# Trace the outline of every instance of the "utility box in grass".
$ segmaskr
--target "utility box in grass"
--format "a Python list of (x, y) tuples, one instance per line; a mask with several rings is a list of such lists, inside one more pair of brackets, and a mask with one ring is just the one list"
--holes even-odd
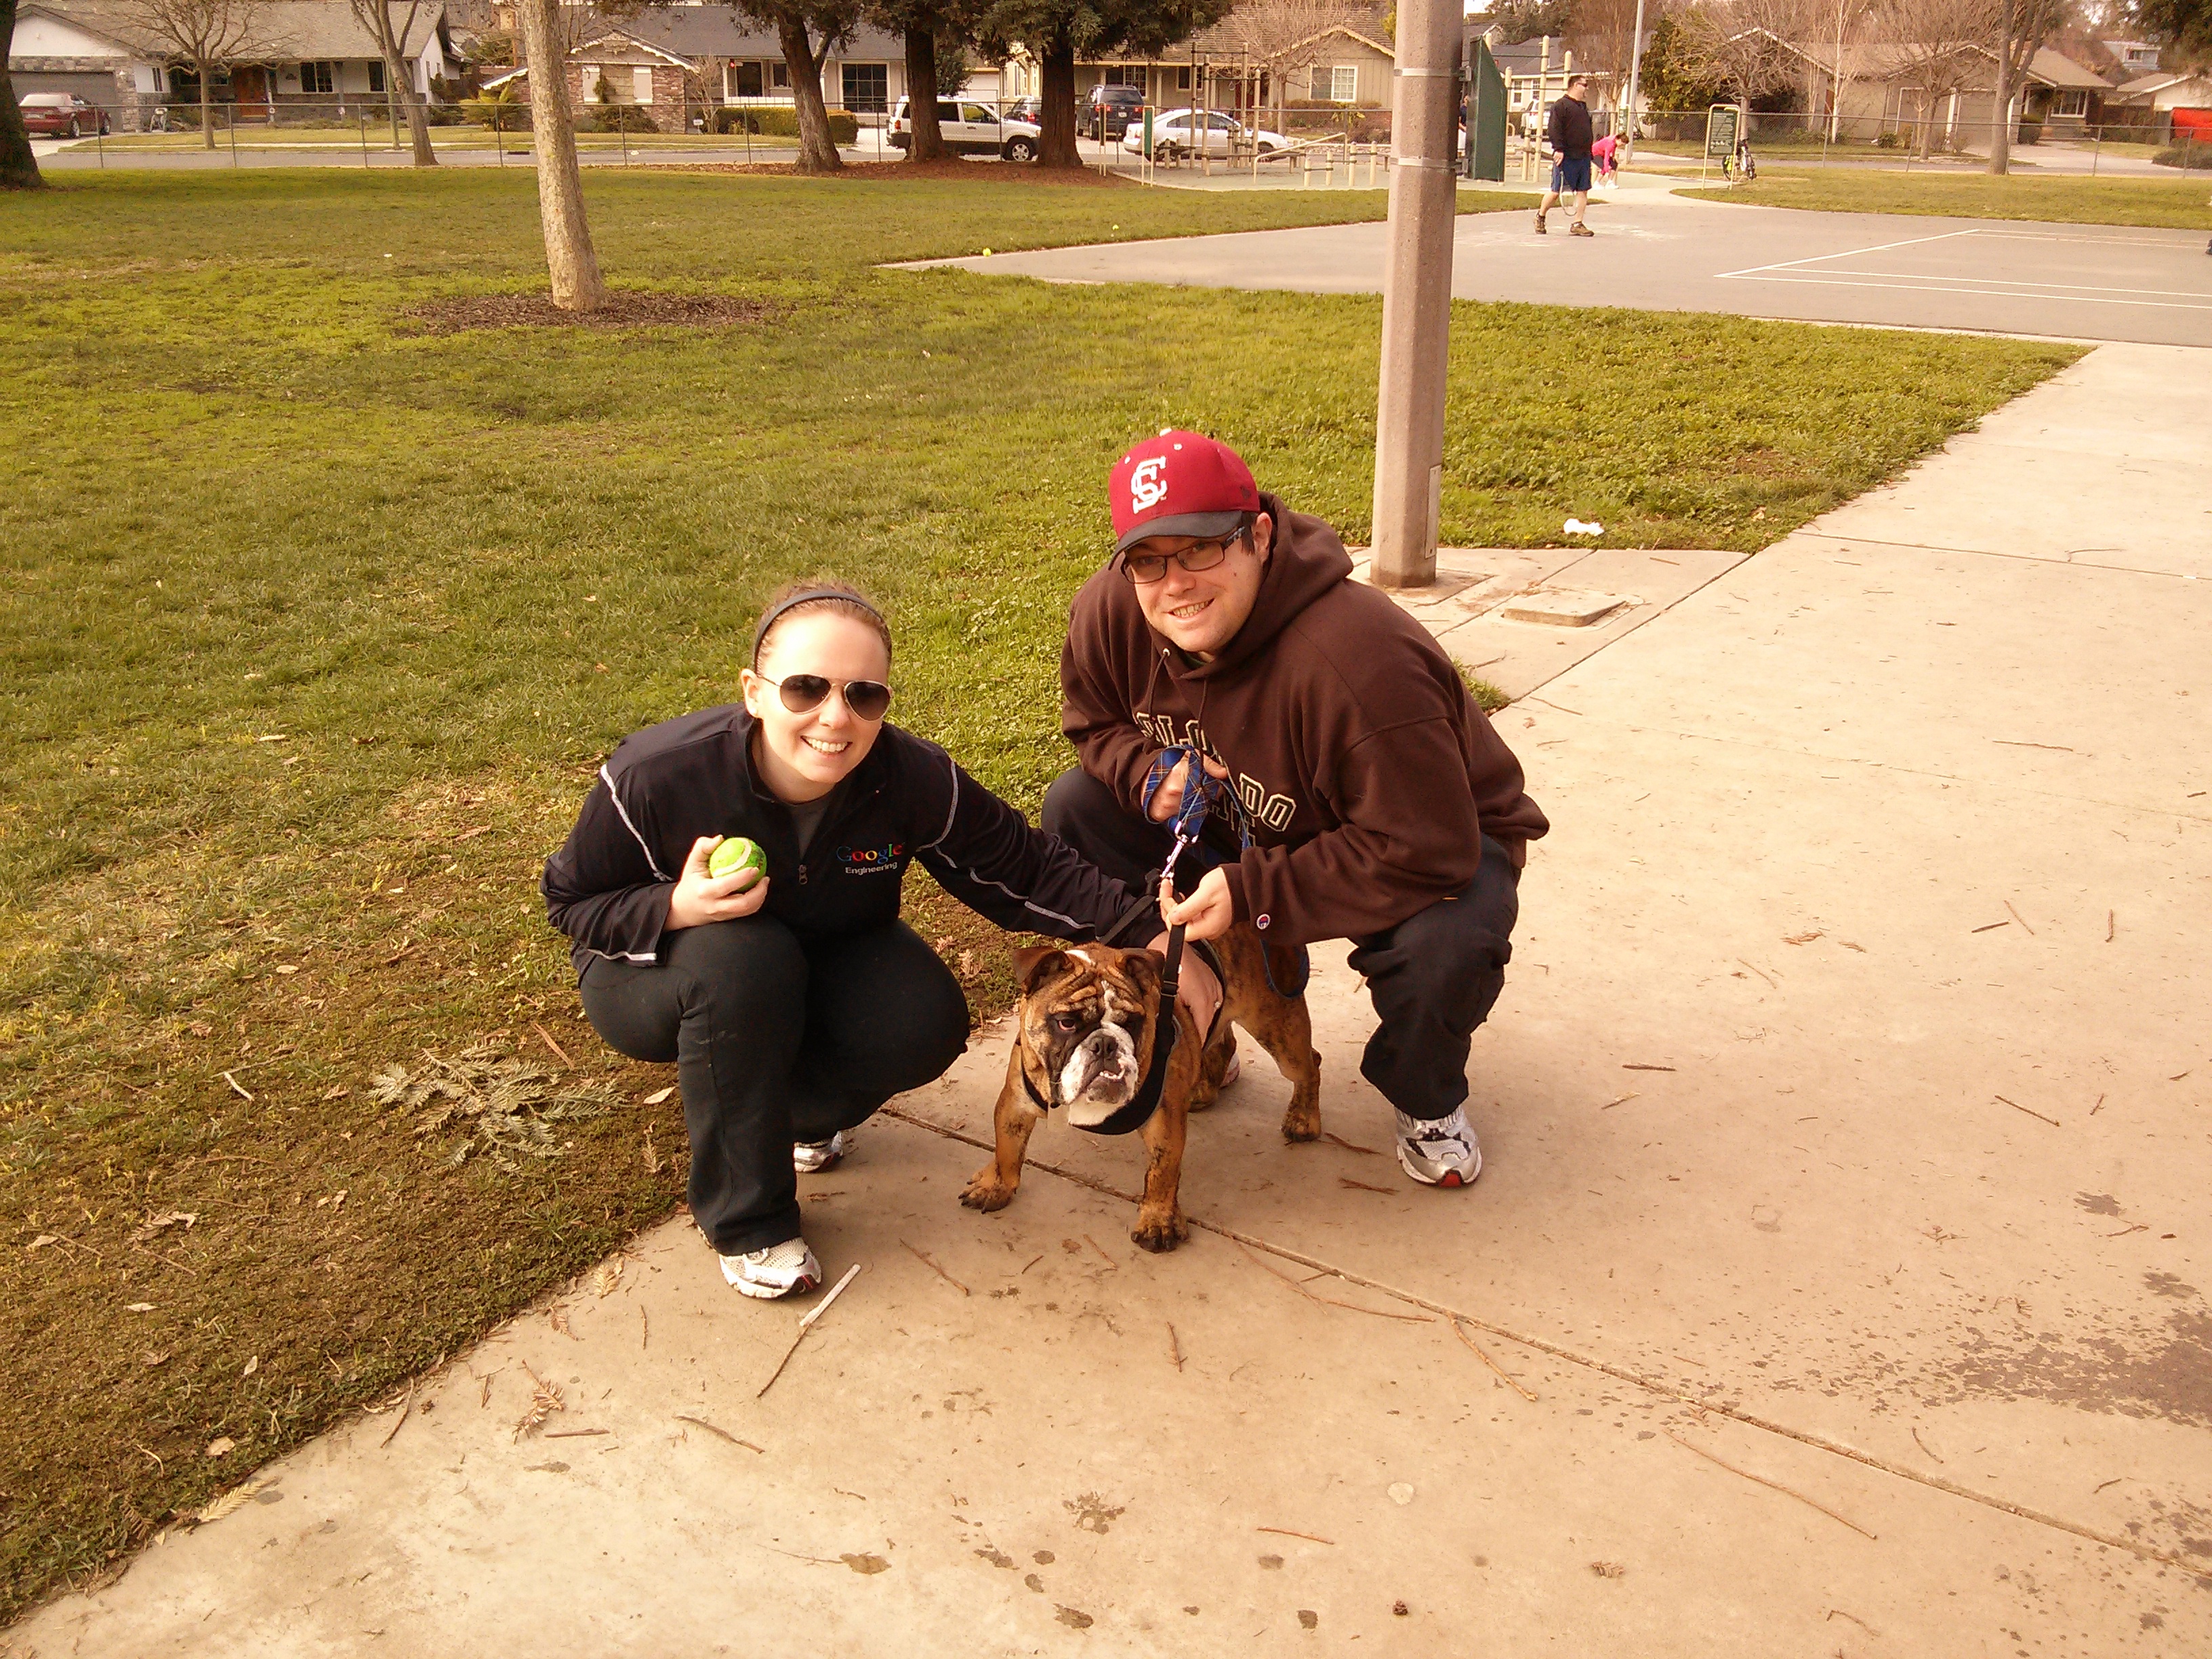
[(1486, 41), (1480, 33), (1468, 33), (1463, 53), (1464, 78), (1462, 85), (1466, 144), (1462, 164), (1465, 177), (1472, 179), (1503, 182), (1504, 176), (1508, 106), (1504, 79)]

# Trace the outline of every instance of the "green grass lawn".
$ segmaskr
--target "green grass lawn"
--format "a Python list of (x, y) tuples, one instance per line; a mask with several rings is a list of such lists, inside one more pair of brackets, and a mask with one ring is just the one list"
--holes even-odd
[[(241, 123), (235, 131), (235, 147), (240, 149), (313, 146), (360, 146), (364, 131), (361, 125), (301, 126)], [(108, 152), (153, 153), (205, 149), (203, 135), (194, 131), (161, 133), (111, 133), (101, 143)], [(745, 136), (632, 132), (626, 137), (631, 149), (714, 150), (746, 148)], [(495, 135), (489, 127), (472, 124), (432, 128), (430, 137), (437, 150), (489, 150)], [(575, 138), (580, 150), (620, 149), (625, 136), (617, 132), (578, 132)], [(371, 150), (392, 150), (392, 125), (387, 120), (371, 119), (365, 131)], [(526, 113), (509, 124), (500, 136), (511, 145), (527, 147), (531, 135)], [(751, 144), (758, 150), (795, 151), (797, 140), (756, 137)], [(218, 126), (214, 148), (226, 151), (233, 143), (231, 131)], [(408, 153), (410, 143), (403, 123), (398, 149)], [(91, 148), (93, 139), (79, 140), (78, 148)]]
[[(424, 301), (539, 285), (543, 252), (529, 173), (302, 171), (110, 173), (0, 200), (0, 398), (11, 434), (0, 505), (0, 1182), (12, 1228), (0, 1267), (11, 1401), (0, 1437), (0, 1620), (173, 1523), (263, 1461), (440, 1359), (673, 1207), (684, 1133), (664, 1070), (615, 1063), (579, 1019), (563, 948), (543, 921), (533, 885), (606, 750), (641, 724), (729, 696), (750, 617), (780, 580), (830, 571), (869, 583), (898, 626), (898, 715), (1027, 808), (1070, 756), (1057, 734), (1056, 654), (1068, 598), (1107, 550), (1106, 469), (1132, 434), (1179, 422), (1239, 444), (1267, 486), (1365, 536), (1380, 302), (1371, 298), (1083, 286), (872, 268), (895, 258), (1375, 216), (1379, 192), (1198, 194), (1007, 179), (897, 183), (592, 173), (586, 191), (613, 282), (756, 297), (765, 318), (726, 328), (409, 334), (404, 313)], [(1456, 544), (1538, 544), (1574, 512), (1647, 545), (1753, 548), (1882, 478), (2079, 354), (2066, 347), (1671, 315), (1464, 305), (1456, 308), (1443, 532)], [(488, 1038), (617, 1091), (613, 1111), (565, 1127), (567, 1154), (509, 1174), (368, 1097), (377, 1069)], [(1002, 945), (924, 894), (915, 913), (987, 1009), (1006, 997)]]
[(1994, 176), (1981, 172), (1796, 167), (1761, 166), (1758, 180), (1752, 185), (1682, 191), (1700, 198), (1827, 211), (1881, 213), (2197, 229), (2212, 229), (2212, 181), (2070, 176)]

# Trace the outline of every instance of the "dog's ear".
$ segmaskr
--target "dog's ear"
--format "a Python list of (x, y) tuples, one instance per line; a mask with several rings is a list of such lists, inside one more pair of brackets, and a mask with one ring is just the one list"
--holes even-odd
[(1164, 958), (1147, 947), (1125, 951), (1121, 957), (1121, 967), (1133, 981), (1140, 995), (1149, 1000), (1157, 998), (1164, 970)]
[(1069, 969), (1069, 959), (1065, 951), (1054, 947), (1021, 947), (1013, 952), (1016, 974), (1024, 995), (1033, 995), (1042, 985)]

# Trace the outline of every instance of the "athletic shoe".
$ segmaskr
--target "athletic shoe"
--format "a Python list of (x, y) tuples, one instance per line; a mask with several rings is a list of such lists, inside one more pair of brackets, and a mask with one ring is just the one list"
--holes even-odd
[(815, 1290), (822, 1281), (823, 1273), (817, 1260), (802, 1237), (794, 1237), (781, 1243), (755, 1251), (718, 1256), (726, 1281), (743, 1294), (757, 1298), (775, 1298)]
[(825, 1172), (841, 1163), (848, 1149), (843, 1132), (839, 1132), (825, 1141), (816, 1143), (796, 1143), (793, 1148), (793, 1165), (795, 1172), (801, 1175)]
[(1577, 222), (1570, 225), (1570, 235), (1580, 237), (1592, 237), (1595, 234), (1584, 224)]
[(1534, 234), (1547, 234), (1547, 227), (1546, 222), (1546, 215), (1540, 210), (1535, 216), (1534, 226)]
[(1454, 1188), (1472, 1184), (1482, 1168), (1480, 1144), (1462, 1109), (1455, 1109), (1449, 1117), (1437, 1120), (1415, 1119), (1401, 1112), (1396, 1114), (1399, 1161), (1408, 1176), (1423, 1184)]

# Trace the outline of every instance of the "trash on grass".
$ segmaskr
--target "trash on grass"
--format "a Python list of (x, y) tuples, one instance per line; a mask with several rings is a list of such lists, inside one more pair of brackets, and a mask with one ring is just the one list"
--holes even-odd
[(1564, 533), (1569, 535), (1603, 536), (1604, 532), (1602, 525), (1595, 521), (1586, 522), (1571, 517), (1565, 521)]

